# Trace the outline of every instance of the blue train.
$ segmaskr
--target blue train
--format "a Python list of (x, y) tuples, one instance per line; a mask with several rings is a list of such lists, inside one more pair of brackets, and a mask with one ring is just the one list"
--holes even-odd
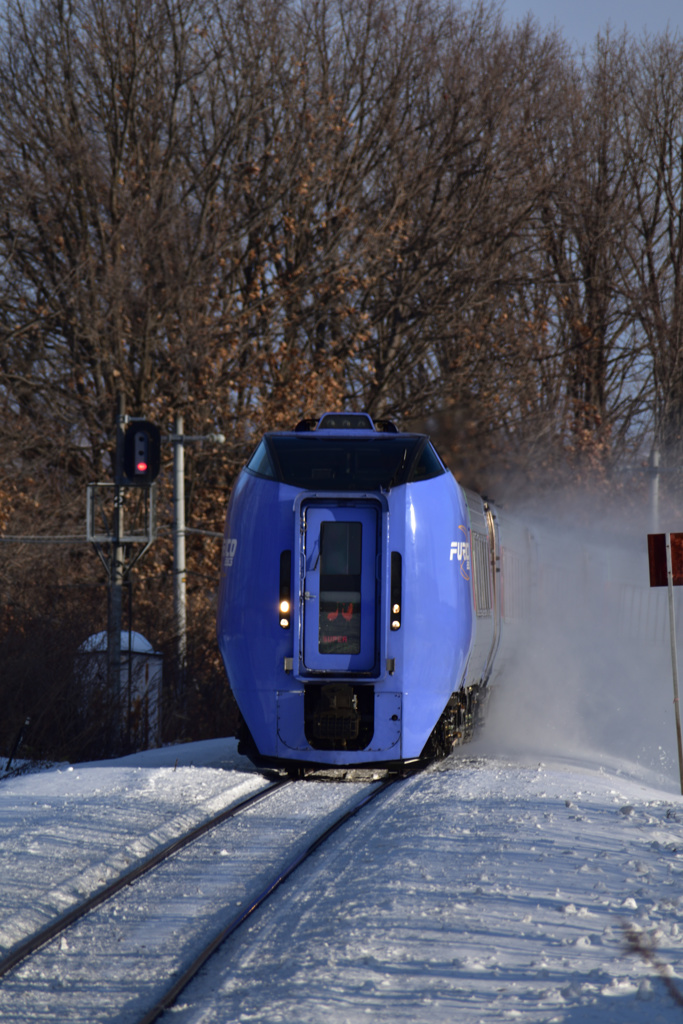
[(237, 480), (229, 504), (223, 547), (217, 621), (218, 640), (229, 682), (241, 714), (240, 748), (258, 766), (278, 766), (294, 773), (313, 766), (403, 766), (444, 755), (471, 734), (506, 641), (510, 622), (519, 615), (510, 598), (523, 591), (515, 582), (524, 563), (524, 538), (511, 523), (505, 549), (500, 512), (484, 499), (458, 485), (426, 435), (400, 432), (389, 421), (375, 422), (365, 413), (327, 413), (318, 421), (302, 421), (293, 431), (267, 433)]

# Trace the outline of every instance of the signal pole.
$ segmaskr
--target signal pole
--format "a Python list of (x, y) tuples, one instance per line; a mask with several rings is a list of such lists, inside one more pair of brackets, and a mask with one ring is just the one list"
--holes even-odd
[(176, 414), (174, 420), (174, 430), (172, 440), (174, 451), (174, 486), (173, 505), (174, 511), (173, 528), (174, 550), (174, 611), (176, 624), (179, 680), (180, 691), (184, 693), (184, 688), (187, 660), (187, 595), (185, 499), (184, 488), (184, 419), (182, 414)]
[(123, 491), (121, 487), (122, 471), (123, 427), (125, 420), (125, 396), (119, 392), (117, 401), (115, 462), (114, 471), (114, 506), (109, 598), (108, 633), (108, 678), (110, 693), (117, 693), (120, 687), (121, 667), (122, 594), (124, 578), (124, 551), (122, 541), (124, 533)]
[(224, 444), (226, 439), (222, 433), (211, 433), (204, 435), (184, 435), (184, 419), (182, 414), (176, 414), (174, 418), (174, 431), (166, 440), (172, 441), (174, 453), (174, 490), (173, 505), (174, 509), (173, 528), (174, 556), (174, 610), (177, 638), (178, 676), (179, 685), (183, 693), (187, 664), (187, 585), (186, 562), (186, 537), (189, 532), (220, 539), (222, 534), (215, 531), (187, 527), (185, 515), (185, 480), (184, 447), (186, 443), (205, 442), (216, 444)]

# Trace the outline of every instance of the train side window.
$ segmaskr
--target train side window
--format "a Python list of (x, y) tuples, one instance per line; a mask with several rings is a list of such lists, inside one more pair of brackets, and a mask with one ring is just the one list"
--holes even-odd
[(444, 473), (445, 471), (443, 466), (431, 443), (427, 443), (424, 447), (413, 469), (411, 476), (411, 482), (419, 482), (434, 478)]
[(247, 469), (259, 476), (269, 479), (277, 479), (277, 475), (273, 466), (266, 442), (262, 440), (247, 465)]
[(524, 585), (525, 575), (522, 560), (516, 552), (503, 548), (501, 552), (502, 564), (502, 576), (501, 599), (502, 614), (504, 621), (519, 620), (527, 616), (528, 612), (526, 595), (528, 590)]

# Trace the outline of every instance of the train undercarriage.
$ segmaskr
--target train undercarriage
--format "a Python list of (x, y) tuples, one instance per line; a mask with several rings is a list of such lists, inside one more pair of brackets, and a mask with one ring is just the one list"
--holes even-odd
[[(304, 697), (304, 715), (306, 739), (313, 750), (326, 751), (357, 751), (366, 749), (372, 740), (374, 727), (374, 706), (372, 688), (342, 683), (333, 683), (325, 685), (306, 685)], [(489, 694), (486, 684), (474, 684), (453, 693), (419, 757), (410, 760), (411, 765), (445, 758), (456, 747), (469, 741), (482, 721)], [(261, 756), (241, 714), (237, 733), (239, 753), (248, 757), (258, 766), (272, 766), (273, 762)], [(391, 767), (401, 767), (405, 762), (391, 762)], [(300, 762), (311, 767), (311, 761)]]

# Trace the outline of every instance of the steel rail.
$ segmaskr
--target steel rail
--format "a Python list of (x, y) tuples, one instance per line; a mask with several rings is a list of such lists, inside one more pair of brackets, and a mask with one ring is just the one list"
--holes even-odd
[(403, 774), (385, 779), (359, 800), (357, 804), (343, 814), (301, 852), (295, 856), (259, 894), (217, 934), (212, 938), (186, 969), (143, 1017), (138, 1020), (137, 1024), (153, 1024), (173, 1003), (214, 953), (279, 887), (304, 862), (332, 835), (363, 808), (383, 793), (386, 789), (407, 777)]
[(25, 959), (94, 909), (110, 899), (128, 885), (182, 849), (231, 818), (255, 805), (292, 782), (288, 777), (274, 782), (243, 800), (220, 812), (162, 847), (143, 861), (29, 937), (22, 941), (0, 960), (0, 979)]

